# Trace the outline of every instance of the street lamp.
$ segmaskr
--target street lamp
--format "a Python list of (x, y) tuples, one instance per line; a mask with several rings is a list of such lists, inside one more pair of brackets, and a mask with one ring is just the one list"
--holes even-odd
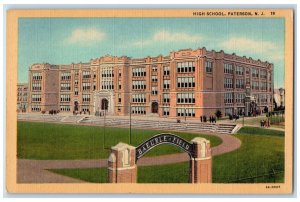
[(130, 131), (129, 144), (131, 144), (131, 136), (132, 132), (131, 127), (131, 115), (132, 111), (131, 102), (129, 103), (130, 109)]

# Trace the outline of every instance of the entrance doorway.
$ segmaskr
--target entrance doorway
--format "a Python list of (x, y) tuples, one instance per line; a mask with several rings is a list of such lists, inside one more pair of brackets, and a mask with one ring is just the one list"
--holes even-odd
[(152, 102), (151, 108), (151, 112), (154, 113), (158, 113), (158, 103), (156, 102)]
[(79, 110), (78, 105), (78, 101), (75, 101), (74, 104), (74, 110), (75, 112)]
[(101, 101), (101, 110), (108, 110), (108, 105), (109, 103), (107, 99), (105, 98), (104, 97)]

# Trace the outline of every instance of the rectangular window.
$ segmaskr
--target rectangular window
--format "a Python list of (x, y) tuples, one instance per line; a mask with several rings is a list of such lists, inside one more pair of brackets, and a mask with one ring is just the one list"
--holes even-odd
[(185, 73), (190, 72), (195, 72), (195, 63), (192, 61), (188, 62), (178, 62), (177, 65), (177, 72)]
[(193, 108), (178, 108), (176, 109), (177, 113), (177, 116), (180, 117), (195, 117), (195, 109)]
[(61, 91), (70, 91), (71, 90), (70, 83), (61, 83)]
[(41, 102), (41, 94), (32, 94), (32, 102)]
[(170, 87), (170, 80), (163, 80), (163, 89), (169, 89)]
[(166, 93), (164, 93), (163, 96), (163, 103), (169, 103), (170, 101), (170, 94)]
[(177, 87), (180, 88), (190, 88), (195, 87), (195, 81), (194, 77), (177, 77)]
[(42, 80), (42, 73), (40, 72), (36, 72), (32, 74), (32, 80)]
[(90, 78), (91, 78), (91, 76), (90, 71), (83, 71), (83, 78), (87, 79)]
[(83, 91), (85, 91), (90, 90), (90, 83), (82, 83), (82, 87)]
[(158, 78), (157, 80), (157, 76), (152, 76), (151, 79), (152, 77), (152, 82), (157, 82)]
[(60, 111), (70, 111), (70, 106), (68, 105), (60, 105)]
[(164, 66), (163, 69), (164, 72), (163, 73), (164, 76), (168, 76), (170, 73), (170, 67), (168, 66)]
[(165, 116), (169, 116), (169, 107), (163, 107), (163, 115)]
[(69, 72), (62, 72), (61, 75), (61, 80), (71, 80), (71, 73)]
[(205, 64), (205, 69), (207, 73), (212, 73), (213, 69), (213, 63), (209, 61), (206, 61)]
[(233, 74), (233, 65), (231, 64), (224, 63), (224, 73), (227, 74)]
[(224, 102), (225, 104), (229, 104), (233, 103), (233, 93), (225, 93), (224, 96)]
[(157, 87), (155, 86), (153, 87), (152, 88), (152, 92), (151, 90), (152, 95), (157, 95), (158, 94)]
[(233, 88), (233, 79), (231, 78), (224, 78), (224, 88)]
[(146, 112), (145, 107), (139, 106), (135, 106), (131, 107), (131, 110), (132, 114), (146, 114)]
[(61, 94), (60, 97), (60, 101), (63, 102), (70, 102), (70, 94)]
[(195, 102), (195, 100), (194, 93), (177, 93), (177, 103), (186, 104), (196, 103)]
[(90, 94), (83, 94), (82, 97), (82, 102), (90, 102)]

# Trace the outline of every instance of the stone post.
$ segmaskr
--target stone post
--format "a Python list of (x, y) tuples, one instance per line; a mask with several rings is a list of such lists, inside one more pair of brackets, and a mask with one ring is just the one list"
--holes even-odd
[(137, 179), (137, 169), (135, 159), (135, 147), (132, 146), (124, 143), (118, 143), (117, 145), (111, 148), (111, 153), (108, 160), (108, 182), (111, 183), (136, 183)]
[(191, 168), (190, 179), (191, 183), (211, 183), (212, 181), (212, 158), (211, 154), (210, 141), (205, 139), (205, 138), (196, 137), (191, 141), (193, 145), (194, 151), (194, 156), (191, 160), (190, 164)]

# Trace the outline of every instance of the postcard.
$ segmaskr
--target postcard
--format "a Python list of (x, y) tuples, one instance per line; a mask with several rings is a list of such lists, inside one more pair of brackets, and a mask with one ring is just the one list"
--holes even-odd
[(293, 34), (293, 9), (199, 9), (117, 9), (69, 10), (7, 10), (6, 60), (7, 82), (6, 187), (9, 193), (143, 193), (252, 194), (290, 194), (293, 190)]

